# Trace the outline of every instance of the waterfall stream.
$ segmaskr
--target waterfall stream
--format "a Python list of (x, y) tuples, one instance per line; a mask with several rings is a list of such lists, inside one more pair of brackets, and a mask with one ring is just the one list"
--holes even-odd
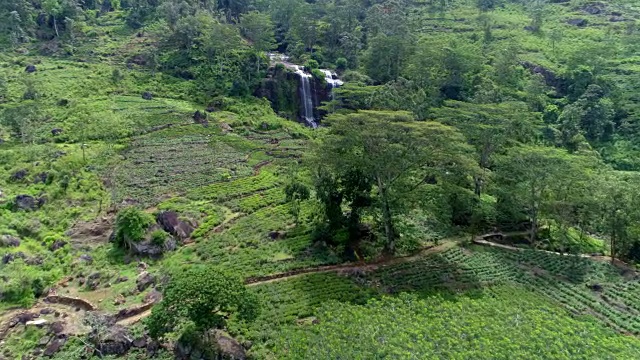
[[(315, 100), (316, 104), (314, 104), (314, 90), (312, 87), (313, 75), (305, 71), (303, 66), (296, 65), (289, 62), (289, 57), (280, 53), (267, 53), (270, 59), (272, 64), (282, 64), (287, 68), (293, 70), (300, 80), (299, 89), (298, 93), (300, 97), (300, 118), (304, 120), (307, 125), (317, 129), (319, 119), (316, 119), (314, 106), (318, 105), (318, 99)], [(333, 89), (342, 86), (344, 83), (338, 77), (334, 71), (325, 69), (319, 69), (324, 75), (325, 81), (333, 99)]]
[(313, 128), (317, 128), (317, 124), (314, 115), (313, 102), (310, 81), (311, 75), (306, 73), (303, 68), (297, 66), (296, 74), (300, 75), (301, 89), (300, 94), (302, 98), (301, 100), (304, 109), (303, 116), (306, 123)]
[(319, 70), (324, 73), (326, 82), (331, 89), (336, 88), (343, 85), (344, 83), (338, 77), (336, 73), (330, 70), (322, 69)]

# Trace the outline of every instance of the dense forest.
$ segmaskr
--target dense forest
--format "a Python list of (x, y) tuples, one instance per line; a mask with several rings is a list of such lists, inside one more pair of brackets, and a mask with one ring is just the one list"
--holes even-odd
[[(216, 352), (227, 358), (470, 358), (498, 358), (480, 345), (441, 344), (441, 338), (465, 337), (474, 329), (489, 329), (480, 341), (511, 350), (504, 353), (526, 358), (629, 358), (640, 351), (639, 284), (635, 264), (640, 262), (640, 101), (640, 7), (635, 1), (533, 0), (0, 0), (0, 359), (49, 357), (70, 359), (112, 356), (213, 359)], [(554, 312), (561, 319), (533, 342), (522, 333), (508, 341), (499, 335), (510, 323), (481, 324), (494, 308), (507, 318), (518, 315), (518, 307), (526, 308), (525, 322), (545, 323), (543, 312)], [(473, 313), (467, 326), (434, 326), (436, 312), (451, 320)], [(393, 323), (383, 332), (390, 342), (370, 340), (361, 333)], [(430, 333), (430, 340), (416, 340), (409, 327)], [(555, 337), (563, 344), (557, 349), (540, 339)], [(459, 298), (460, 309), (447, 302)], [(595, 340), (607, 351), (597, 353)], [(354, 348), (348, 338), (361, 339)]]

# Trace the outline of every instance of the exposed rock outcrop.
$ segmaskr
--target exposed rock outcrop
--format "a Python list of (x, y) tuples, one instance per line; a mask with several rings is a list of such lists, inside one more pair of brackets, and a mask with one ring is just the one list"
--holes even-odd
[(0, 247), (17, 247), (21, 245), (20, 239), (10, 235), (3, 235), (1, 236), (0, 237)]
[(567, 24), (579, 27), (585, 27), (588, 25), (588, 21), (586, 19), (578, 18), (576, 19), (571, 19), (567, 20)]
[(156, 220), (163, 230), (181, 240), (184, 240), (189, 238), (194, 230), (194, 227), (190, 224), (184, 221), (180, 220), (177, 212), (173, 211), (164, 211), (159, 213)]
[(144, 271), (137, 277), (136, 282), (136, 286), (138, 291), (143, 291), (145, 290), (156, 282), (156, 277), (152, 275), (148, 272)]
[[(265, 98), (269, 100), (275, 112), (290, 119), (305, 122), (303, 111), (302, 96), (299, 75), (281, 66), (275, 66), (270, 68), (266, 77), (254, 95), (258, 97)], [(318, 109), (318, 107), (323, 101), (327, 101), (331, 99), (331, 88), (321, 80), (317, 79), (313, 76), (309, 78), (312, 105), (315, 119), (319, 119), (325, 115), (324, 111)]]
[(565, 78), (561, 77), (554, 72), (544, 67), (527, 61), (520, 62), (520, 64), (534, 74), (540, 74), (543, 78), (547, 86), (550, 86), (554, 88), (559, 96), (564, 96), (568, 90), (569, 83)]

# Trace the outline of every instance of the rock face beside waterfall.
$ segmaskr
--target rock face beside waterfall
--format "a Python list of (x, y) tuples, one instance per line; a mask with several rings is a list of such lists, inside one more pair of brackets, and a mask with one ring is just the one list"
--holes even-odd
[[(284, 117), (306, 123), (304, 107), (304, 95), (300, 79), (300, 75), (291, 70), (281, 66), (274, 66), (269, 69), (268, 74), (255, 94), (258, 97), (263, 97), (269, 100), (275, 112)], [(313, 113), (316, 120), (320, 119), (326, 114), (317, 107), (323, 103), (331, 99), (331, 86), (324, 80), (311, 76), (309, 80), (311, 101), (313, 105)]]

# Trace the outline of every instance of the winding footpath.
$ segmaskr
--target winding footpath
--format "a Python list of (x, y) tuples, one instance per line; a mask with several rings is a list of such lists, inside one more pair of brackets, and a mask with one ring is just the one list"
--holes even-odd
[[(388, 266), (415, 261), (427, 255), (443, 252), (458, 245), (457, 241), (449, 240), (434, 246), (428, 247), (412, 255), (400, 257), (386, 257), (370, 263), (359, 262), (303, 268), (287, 272), (271, 274), (264, 276), (245, 278), (245, 284), (251, 287), (294, 278), (309, 274), (324, 273), (349, 273), (359, 271), (370, 272)], [(74, 334), (79, 335), (89, 331), (81, 322), (87, 313), (98, 311), (92, 304), (80, 298), (65, 298), (61, 300), (58, 295), (51, 295), (39, 301), (30, 309), (16, 309), (10, 310), (0, 316), (0, 341), (17, 325), (16, 318), (26, 313), (37, 313), (44, 309), (51, 309), (60, 314)], [(113, 314), (117, 325), (129, 326), (138, 322), (150, 315), (153, 303), (146, 303), (129, 309), (122, 310), (117, 314)], [(497, 243), (487, 240), (499, 236), (509, 236), (513, 234), (489, 233), (475, 237), (473, 243), (478, 245), (494, 247), (511, 251), (525, 251), (530, 249), (516, 247)], [(533, 250), (561, 256), (575, 256), (592, 259), (596, 261), (611, 261), (610, 257), (605, 256), (577, 255), (540, 250)], [(614, 264), (626, 270), (635, 271), (631, 266), (617, 260)], [(226, 222), (232, 222), (236, 217), (232, 216)], [(224, 223), (220, 225), (224, 228)]]

